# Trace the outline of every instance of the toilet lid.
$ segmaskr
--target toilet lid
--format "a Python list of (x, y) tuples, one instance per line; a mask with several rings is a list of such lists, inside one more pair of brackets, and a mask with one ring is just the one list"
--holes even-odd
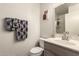
[(42, 49), (44, 48), (39, 47), (35, 47), (31, 49), (31, 53), (38, 53), (44, 50)]

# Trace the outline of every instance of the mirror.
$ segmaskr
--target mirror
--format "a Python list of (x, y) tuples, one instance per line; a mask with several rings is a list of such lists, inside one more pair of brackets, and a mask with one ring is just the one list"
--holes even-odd
[(55, 8), (55, 22), (56, 32), (57, 34), (61, 34), (65, 32), (68, 32), (72, 34), (79, 34), (79, 27), (78, 29), (79, 21), (79, 4), (73, 3), (65, 3)]
[(61, 33), (65, 32), (65, 14), (69, 13), (68, 12), (68, 5), (67, 4), (63, 4), (55, 8), (55, 19), (56, 31), (57, 34), (63, 34)]

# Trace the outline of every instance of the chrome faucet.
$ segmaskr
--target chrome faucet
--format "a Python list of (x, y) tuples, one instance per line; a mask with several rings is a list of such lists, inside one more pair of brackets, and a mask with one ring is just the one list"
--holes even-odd
[(62, 38), (62, 40), (69, 40), (69, 32), (64, 32)]

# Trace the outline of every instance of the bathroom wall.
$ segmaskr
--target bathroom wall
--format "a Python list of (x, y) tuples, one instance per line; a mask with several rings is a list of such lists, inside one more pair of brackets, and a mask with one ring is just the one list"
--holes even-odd
[[(35, 43), (39, 40), (40, 34), (40, 4), (21, 4), (23, 3), (19, 4), (9, 4), (5, 3), (7, 4), (0, 4), (0, 55), (28, 55), (29, 51), (33, 46), (34, 48)], [(3, 25), (3, 19), (6, 17), (11, 17), (27, 20), (28, 22), (28, 39), (27, 37), (24, 41), (20, 41), (16, 42), (14, 38), (14, 32), (5, 31)]]
[(53, 3), (53, 7), (55, 8), (65, 3)]
[[(48, 4), (41, 4), (40, 9), (41, 15), (40, 13), (41, 20), (40, 25), (41, 29), (40, 27), (41, 36), (44, 37), (48, 37), (52, 36), (53, 32), (54, 31), (52, 27), (53, 27), (53, 20), (54, 20), (52, 16), (54, 14), (54, 10), (52, 9), (53, 5), (54, 4), (50, 4), (46, 3)], [(43, 20), (43, 16), (44, 10), (48, 10), (47, 19), (45, 20)]]
[[(41, 37), (45, 37), (45, 38), (54, 36), (55, 32), (56, 32), (55, 25), (55, 8), (60, 5), (64, 3), (43, 3), (41, 4), (40, 5), (40, 19), (41, 17), (40, 24), (40, 33)], [(47, 19), (48, 20), (43, 20), (43, 16), (44, 10), (48, 10)]]

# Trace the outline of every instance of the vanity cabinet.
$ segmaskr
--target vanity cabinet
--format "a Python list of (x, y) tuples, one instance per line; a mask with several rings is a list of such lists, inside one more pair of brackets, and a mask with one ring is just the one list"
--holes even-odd
[(44, 44), (44, 55), (47, 56), (79, 56), (79, 52), (77, 51), (75, 51), (71, 49), (57, 45), (52, 43), (46, 42)]

